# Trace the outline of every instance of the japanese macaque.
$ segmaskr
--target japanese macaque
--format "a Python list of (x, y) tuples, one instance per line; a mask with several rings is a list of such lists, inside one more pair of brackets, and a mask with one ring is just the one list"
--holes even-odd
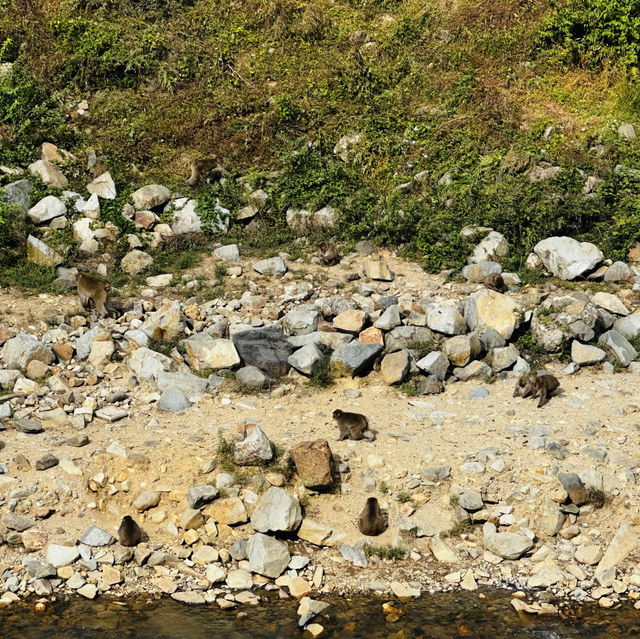
[(559, 382), (555, 376), (548, 374), (535, 377), (533, 383), (533, 388), (532, 397), (536, 398), (539, 393), (540, 398), (538, 404), (538, 408), (539, 408), (546, 404), (559, 386)]
[(110, 284), (87, 273), (82, 272), (78, 272), (76, 279), (77, 292), (83, 307), (88, 310), (92, 301), (96, 310), (101, 317), (106, 317), (108, 313), (105, 305), (107, 301), (107, 297), (111, 290)]
[(131, 516), (127, 515), (123, 517), (123, 519), (117, 531), (119, 543), (123, 546), (131, 547), (136, 546), (142, 541), (142, 530), (138, 524), (133, 520)]
[(188, 185), (193, 186), (198, 182), (200, 178), (207, 177), (209, 182), (217, 182), (225, 176), (226, 172), (217, 158), (208, 158), (206, 159), (196, 159), (192, 161), (190, 166), (191, 170), (191, 174), (187, 181)]
[(327, 266), (331, 266), (335, 265), (339, 262), (340, 258), (338, 251), (335, 246), (331, 241), (323, 241), (319, 246), (320, 258), (323, 264)]
[(487, 289), (493, 290), (502, 293), (506, 291), (507, 287), (501, 274), (497, 273), (491, 273), (484, 279), (484, 284)]
[(358, 517), (358, 527), (361, 533), (368, 536), (376, 536), (381, 534), (387, 529), (388, 523), (388, 519), (386, 515), (381, 509), (377, 499), (374, 497), (369, 497), (363, 510)]
[(365, 438), (372, 440), (374, 439), (374, 434), (369, 428), (366, 416), (356, 413), (346, 412), (339, 409), (333, 410), (333, 419), (336, 420), (339, 431), (338, 442), (345, 439), (358, 440)]
[(537, 407), (541, 407), (546, 404), (559, 386), (559, 383), (556, 377), (550, 374), (543, 374), (541, 375), (522, 375), (517, 381), (513, 396), (525, 398), (531, 395), (532, 398), (540, 397)]

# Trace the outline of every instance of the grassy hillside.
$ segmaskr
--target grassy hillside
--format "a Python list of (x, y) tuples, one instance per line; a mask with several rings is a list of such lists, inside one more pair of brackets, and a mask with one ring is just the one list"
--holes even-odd
[[(240, 205), (238, 186), (188, 188), (184, 182), (191, 157), (219, 155), (234, 177), (249, 174), (272, 195), (268, 216), (274, 246), (287, 236), (283, 214), (289, 206), (312, 208), (330, 204), (339, 209), (342, 239), (367, 237), (381, 243), (402, 244), (433, 270), (462, 264), (467, 248), (457, 231), (468, 223), (489, 225), (505, 233), (516, 249), (507, 266), (518, 270), (535, 242), (551, 234), (565, 233), (597, 241), (608, 257), (623, 258), (630, 243), (640, 239), (640, 181), (630, 171), (613, 171), (617, 165), (640, 169), (639, 144), (619, 137), (618, 125), (640, 121), (640, 84), (636, 81), (640, 38), (640, 9), (637, 0), (569, 0), (558, 3), (539, 0), (244, 0), (0, 0), (0, 62), (14, 62), (12, 74), (0, 81), (0, 164), (24, 166), (38, 157), (38, 144), (48, 139), (80, 156), (90, 146), (106, 159), (121, 188), (157, 180), (200, 198), (203, 212), (218, 195), (232, 210)], [(362, 134), (345, 163), (334, 155), (333, 146), (343, 135)], [(557, 178), (531, 183), (528, 172), (542, 162), (563, 168)], [(89, 101), (88, 115), (77, 117), (73, 110), (83, 98)], [(590, 194), (583, 191), (589, 175), (602, 180)], [(81, 166), (74, 175), (79, 188), (87, 179)]]

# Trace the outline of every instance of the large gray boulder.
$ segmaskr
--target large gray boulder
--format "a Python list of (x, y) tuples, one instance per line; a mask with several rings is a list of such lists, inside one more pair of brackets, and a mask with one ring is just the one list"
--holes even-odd
[(174, 363), (172, 359), (164, 355), (146, 347), (140, 347), (134, 351), (129, 360), (129, 366), (140, 380), (151, 379), (156, 379), (161, 373), (169, 371), (174, 367)]
[(250, 537), (247, 543), (247, 554), (249, 562), (249, 569), (253, 572), (274, 579), (280, 576), (286, 569), (291, 559), (291, 556), (285, 544), (273, 538), (263, 534), (257, 533)]
[(292, 309), (285, 315), (282, 321), (283, 330), (286, 335), (298, 335), (307, 334), (316, 331), (320, 318), (320, 311), (316, 308), (314, 304), (303, 304)]
[(235, 463), (239, 465), (264, 465), (270, 462), (273, 458), (274, 452), (273, 445), (267, 436), (257, 424), (247, 424), (242, 427), (241, 432), (233, 447), (234, 459)]
[(288, 358), (288, 362), (291, 366), (304, 375), (311, 376), (318, 370), (325, 356), (315, 343), (309, 343), (296, 351)]
[(4, 198), (6, 203), (15, 205), (25, 213), (26, 213), (29, 207), (33, 185), (28, 179), (22, 179), (4, 186)]
[(345, 375), (355, 376), (364, 373), (370, 369), (378, 355), (382, 352), (383, 348), (381, 344), (363, 343), (353, 341), (346, 344), (339, 345), (333, 352), (330, 359), (331, 363), (335, 365), (337, 371)]
[(485, 547), (491, 552), (505, 559), (514, 560), (519, 558), (534, 547), (534, 541), (527, 536), (519, 533), (509, 532), (498, 533), (495, 524), (488, 522), (483, 525), (484, 543)]
[(279, 257), (273, 257), (255, 262), (253, 265), (253, 269), (257, 272), (263, 275), (272, 275), (279, 276), (284, 275), (287, 271), (287, 267), (283, 259)]
[(290, 495), (282, 488), (271, 487), (261, 497), (251, 516), (251, 523), (254, 529), (259, 532), (293, 532), (298, 529), (302, 521), (302, 516), (300, 504), (297, 498)]
[(245, 365), (253, 365), (265, 372), (272, 378), (276, 379), (286, 374), (290, 367), (288, 360), (294, 349), (282, 332), (278, 327), (268, 327), (261, 329), (243, 331), (234, 335), (233, 340), (236, 349)]
[(162, 306), (148, 317), (140, 328), (149, 338), (161, 341), (172, 341), (184, 332), (184, 319), (181, 306), (178, 300), (164, 302)]
[(40, 224), (61, 216), (65, 215), (67, 211), (66, 205), (58, 198), (52, 195), (47, 195), (28, 211), (28, 215), (35, 223)]
[(32, 361), (40, 361), (48, 365), (53, 361), (54, 355), (52, 351), (35, 337), (22, 332), (10, 339), (4, 344), (0, 353), (6, 368), (26, 371), (27, 365)]
[(184, 346), (186, 359), (192, 369), (197, 370), (209, 369), (218, 370), (228, 368), (233, 368), (240, 364), (241, 360), (232, 340), (226, 339), (215, 339), (207, 333), (197, 333), (182, 341), (182, 345)]
[(615, 320), (613, 328), (627, 338), (634, 338), (640, 335), (640, 311)]
[(566, 236), (551, 237), (541, 241), (534, 247), (534, 251), (539, 257), (547, 270), (555, 276), (565, 280), (572, 280), (588, 273), (603, 261), (603, 254), (595, 245), (587, 242), (581, 242)]
[(170, 199), (171, 195), (169, 189), (161, 185), (153, 184), (144, 186), (134, 192), (132, 196), (135, 205), (138, 210), (147, 210), (165, 204)]
[(449, 360), (447, 356), (440, 351), (433, 351), (417, 362), (417, 367), (428, 375), (433, 375), (438, 379), (442, 381), (446, 378), (446, 374), (449, 367)]
[(626, 367), (639, 356), (636, 350), (623, 335), (613, 328), (600, 336), (598, 343), (618, 361), (622, 366)]
[(27, 260), (40, 266), (50, 267), (54, 267), (64, 262), (64, 258), (58, 253), (41, 240), (30, 234), (27, 239), (26, 254), (27, 252)]
[(168, 372), (160, 371), (156, 376), (156, 390), (163, 392), (172, 389), (176, 389), (182, 393), (189, 401), (194, 403), (199, 401), (207, 390), (207, 380), (188, 372)]
[(459, 335), (467, 332), (467, 325), (464, 318), (458, 309), (456, 304), (446, 303), (436, 304), (429, 307), (427, 313), (427, 325), (431, 330), (448, 335)]
[(158, 409), (162, 411), (171, 412), (181, 412), (188, 409), (193, 404), (185, 395), (182, 391), (176, 388), (168, 388), (162, 392), (162, 394), (158, 402)]
[(202, 229), (202, 224), (201, 219), (196, 211), (197, 203), (195, 200), (189, 200), (182, 209), (175, 211), (171, 227), (171, 229), (175, 235), (180, 235), (190, 233), (199, 233)]
[(31, 164), (28, 167), (30, 173), (35, 176), (39, 176), (47, 186), (55, 188), (66, 188), (68, 185), (68, 181), (60, 169), (54, 164), (46, 160), (39, 160)]
[(492, 230), (487, 236), (478, 243), (469, 259), (469, 263), (475, 263), (483, 261), (491, 261), (506, 256), (509, 252), (509, 244), (501, 233)]
[(105, 172), (96, 178), (86, 187), (88, 192), (93, 195), (94, 194), (103, 199), (112, 200), (116, 198), (117, 194), (116, 186), (114, 180), (109, 172)]
[(123, 271), (130, 275), (138, 274), (150, 266), (153, 262), (153, 258), (147, 253), (138, 249), (134, 249), (126, 254), (122, 259), (120, 265)]
[(521, 307), (514, 299), (495, 291), (485, 289), (472, 294), (466, 299), (464, 317), (470, 329), (480, 331), (487, 329), (493, 329), (507, 341), (519, 325), (521, 317)]

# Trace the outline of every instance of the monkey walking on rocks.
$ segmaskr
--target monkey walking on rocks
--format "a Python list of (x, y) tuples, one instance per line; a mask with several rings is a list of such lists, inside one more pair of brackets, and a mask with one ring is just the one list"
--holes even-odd
[(338, 251), (334, 244), (330, 241), (323, 241), (319, 246), (320, 258), (323, 264), (327, 266), (331, 266), (335, 265), (339, 262), (340, 256)]
[(501, 293), (503, 293), (508, 289), (501, 274), (496, 273), (492, 273), (487, 275), (484, 281), (485, 288)]
[(556, 377), (550, 374), (543, 374), (538, 376), (532, 375), (522, 375), (517, 381), (513, 396), (525, 398), (531, 395), (533, 399), (539, 396), (538, 408), (544, 406), (559, 387), (559, 382)]
[(142, 530), (138, 524), (128, 515), (125, 515), (118, 529), (118, 537), (120, 545), (129, 547), (136, 546), (142, 541)]
[(191, 186), (195, 185), (201, 177), (208, 176), (210, 182), (217, 182), (223, 178), (226, 174), (226, 172), (217, 158), (210, 158), (206, 159), (201, 159), (193, 160), (190, 166), (191, 170), (191, 174), (186, 183)]
[(339, 431), (338, 442), (345, 439), (358, 440), (366, 438), (372, 441), (375, 437), (373, 431), (369, 429), (367, 417), (361, 414), (348, 412), (337, 409), (333, 411), (333, 419), (336, 420)]
[(381, 509), (377, 499), (373, 497), (368, 498), (364, 508), (360, 514), (357, 521), (358, 527), (361, 533), (368, 536), (376, 536), (382, 533), (387, 529), (388, 523), (388, 517)]
[(105, 317), (108, 315), (106, 307), (107, 297), (111, 290), (110, 284), (85, 272), (78, 272), (76, 279), (77, 292), (83, 307), (87, 310), (90, 308), (90, 303), (93, 302), (96, 310), (101, 317)]

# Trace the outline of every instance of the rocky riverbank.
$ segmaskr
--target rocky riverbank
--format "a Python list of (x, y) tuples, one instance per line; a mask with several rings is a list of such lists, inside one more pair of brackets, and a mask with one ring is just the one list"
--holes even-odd
[[(353, 255), (332, 269), (292, 262), (282, 279), (264, 278), (245, 261), (233, 262), (248, 291), (237, 299), (166, 301), (161, 290), (136, 301), (120, 318), (95, 322), (73, 311), (73, 300), (59, 296), (16, 302), (32, 306), (28, 324), (5, 314), (2, 330), (2, 456), (2, 602), (30, 596), (163, 593), (188, 603), (216, 602), (222, 609), (258, 603), (263, 589), (302, 600), (301, 622), (310, 622), (324, 594), (375, 590), (405, 597), (442, 589), (475, 589), (483, 585), (521, 588), (539, 600), (523, 610), (549, 614), (556, 599), (597, 600), (603, 608), (640, 597), (640, 571), (636, 570), (638, 493), (636, 373), (623, 371), (613, 349), (604, 352), (605, 365), (549, 364), (560, 379), (562, 392), (539, 411), (532, 401), (511, 397), (517, 371), (492, 369), (498, 353), (518, 348), (499, 340), (497, 328), (468, 332), (469, 297), (496, 296), (518, 310), (516, 322), (539, 316), (562, 327), (569, 313), (539, 313), (560, 299), (603, 316), (592, 292), (524, 287), (502, 295), (429, 275), (389, 254), (380, 258), (394, 278), (386, 283), (366, 276), (368, 257)], [(336, 442), (331, 413), (336, 407), (366, 413), (378, 435), (375, 442)], [(354, 522), (368, 496), (376, 495), (389, 514), (389, 529), (378, 538), (362, 538)], [(481, 344), (471, 361), (486, 371), (461, 382), (447, 343)], [(123, 514), (133, 514), (149, 538), (134, 549), (115, 544), (115, 532)], [(308, 386), (318, 373), (301, 356), (311, 348), (319, 361), (333, 360), (334, 383), (325, 389)], [(431, 324), (442, 319), (442, 307), (451, 309), (461, 335), (439, 335)], [(365, 365), (334, 355), (344, 346), (368, 351)], [(184, 281), (201, 281), (221, 259), (215, 254)], [(409, 369), (390, 378), (389, 357), (407, 359)], [(53, 306), (70, 310), (53, 327), (43, 321)], [(421, 385), (435, 379), (442, 394), (419, 396)], [(605, 293), (629, 304), (631, 289)], [(424, 359), (444, 364), (424, 376)], [(396, 383), (416, 379), (409, 396)], [(381, 333), (386, 349), (368, 338)], [(396, 316), (398, 326), (383, 323)]]

